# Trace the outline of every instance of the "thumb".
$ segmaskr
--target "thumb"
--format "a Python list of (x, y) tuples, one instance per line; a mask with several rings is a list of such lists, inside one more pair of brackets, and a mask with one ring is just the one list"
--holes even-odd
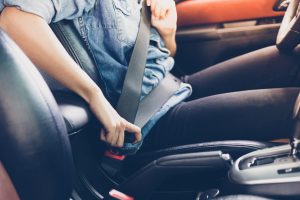
[(141, 132), (141, 128), (140, 128), (137, 126), (126, 121), (126, 126), (125, 130), (130, 133), (134, 134), (136, 139), (136, 142), (141, 141), (142, 137)]
[(150, 6), (151, 4), (151, 0), (147, 0), (147, 6)]

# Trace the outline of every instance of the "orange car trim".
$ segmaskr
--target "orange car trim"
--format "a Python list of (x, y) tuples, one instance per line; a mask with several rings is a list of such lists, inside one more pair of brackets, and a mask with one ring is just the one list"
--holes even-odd
[(278, 0), (187, 0), (182, 2), (177, 5), (178, 19), (178, 26), (182, 26), (199, 25), (221, 23), (226, 22), (246, 20), (283, 16), (285, 12), (277, 12), (272, 9), (277, 1)]

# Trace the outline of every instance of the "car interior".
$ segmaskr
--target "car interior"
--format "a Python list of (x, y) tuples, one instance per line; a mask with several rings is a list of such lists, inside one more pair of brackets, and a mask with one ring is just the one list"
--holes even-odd
[[(0, 165), (0, 200), (97, 200), (108, 199), (131, 200), (202, 200), (206, 199), (229, 200), (300, 199), (300, 162), (298, 154), (300, 147), (300, 119), (299, 110), (295, 110), (294, 118), (295, 124), (295, 133), (282, 141), (216, 141), (173, 147), (151, 151), (141, 151), (134, 155), (124, 157), (106, 151), (106, 145), (100, 141), (99, 135), (101, 126), (89, 109), (88, 105), (79, 97), (36, 68), (17, 45), (9, 37), (4, 31), (0, 29)], [(173, 73), (178, 76), (192, 73), (228, 59), (265, 47), (276, 44), (280, 51), (291, 51), (300, 43), (300, 20), (299, 16), (300, 0), (177, 0), (178, 24), (177, 38), (178, 52), (175, 57), (176, 65)], [(80, 38), (70, 21), (66, 20), (50, 25), (57, 37), (71, 56), (78, 64), (96, 83), (101, 84), (93, 57), (86, 45)], [(299, 108), (299, 100), (294, 107)]]

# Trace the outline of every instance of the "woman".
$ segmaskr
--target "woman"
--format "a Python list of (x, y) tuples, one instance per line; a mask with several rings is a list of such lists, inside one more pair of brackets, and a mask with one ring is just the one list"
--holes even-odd
[[(294, 103), (299, 91), (298, 87), (298, 67), (299, 59), (296, 51), (288, 55), (281, 55), (274, 46), (233, 59), (192, 75), (183, 77), (184, 82), (181, 87), (152, 119), (141, 129), (122, 118), (114, 109), (122, 88), (124, 78), (137, 33), (140, 16), (140, 4), (134, 0), (45, 0), (41, 1), (23, 0), (0, 0), (0, 26), (10, 35), (37, 66), (82, 97), (89, 105), (95, 115), (104, 127), (101, 133), (101, 139), (114, 147), (124, 147), (124, 131), (132, 132), (138, 141), (148, 134), (146, 147), (156, 148), (214, 140), (231, 139), (254, 139), (265, 140), (284, 137), (291, 131), (292, 126), (291, 115)], [(172, 68), (174, 63), (172, 57), (176, 51), (175, 36), (177, 15), (174, 0), (147, 0), (147, 4), (151, 9), (151, 38), (142, 90), (142, 95), (146, 96)], [(49, 27), (47, 23), (60, 21), (64, 19), (69, 19), (73, 21), (76, 28), (93, 53), (103, 83), (102, 90), (78, 67), (61, 45)], [(125, 145), (134, 152), (139, 148), (141, 141), (136, 146)], [(282, 89), (265, 89), (289, 87)], [(192, 87), (193, 92), (190, 97)]]

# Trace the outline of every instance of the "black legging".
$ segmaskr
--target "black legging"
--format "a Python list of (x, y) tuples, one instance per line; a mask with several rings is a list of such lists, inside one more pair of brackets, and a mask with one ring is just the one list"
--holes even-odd
[(144, 148), (158, 149), (171, 146), (196, 143), (200, 142), (209, 141), (238, 139), (267, 140), (282, 138), (286, 138), (291, 135), (293, 127), (292, 116), (294, 104), (300, 90), (300, 78), (299, 74), (300, 56), (300, 47), (292, 53), (287, 54), (279, 53), (276, 47), (269, 47), (226, 61), (194, 74), (183, 78), (186, 82), (191, 84), (193, 88), (193, 95), (185, 102), (181, 103), (170, 110), (155, 126), (145, 140)]

